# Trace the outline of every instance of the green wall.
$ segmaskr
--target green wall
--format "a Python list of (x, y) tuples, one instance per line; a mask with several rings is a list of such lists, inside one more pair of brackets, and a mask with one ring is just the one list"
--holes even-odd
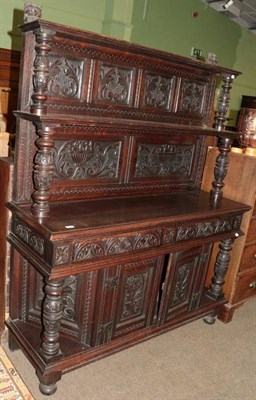
[[(233, 68), (242, 72), (241, 76), (237, 78), (233, 86), (230, 105), (231, 109), (232, 124), (236, 124), (236, 116), (241, 104), (241, 95), (249, 95), (256, 96), (256, 36), (242, 28), (221, 14), (206, 6), (199, 0), (34, 0), (34, 2), (42, 5), (43, 19), (76, 27), (135, 42), (141, 44), (190, 57), (191, 46), (203, 49), (203, 55), (207, 59), (207, 52), (217, 53), (218, 64), (225, 67)], [(23, 17), (23, 0), (0, 0), (0, 47), (16, 49), (20, 49), (20, 35), (17, 25), (22, 23)], [(198, 12), (198, 17), (192, 17), (193, 12)]]
[[(230, 20), (222, 14), (218, 13), (198, 0), (136, 0), (134, 4), (132, 24), (134, 25), (131, 37), (132, 41), (153, 47), (165, 50), (185, 56), (190, 56), (191, 47), (196, 47), (203, 50), (203, 56), (207, 59), (208, 51), (217, 54), (218, 64), (224, 67), (232, 68), (244, 73), (235, 80), (231, 94), (230, 109), (230, 118), (234, 119), (229, 123), (235, 126), (237, 117), (237, 112), (240, 108), (242, 95), (249, 95), (256, 96), (256, 36), (242, 28), (237, 24)], [(198, 12), (198, 17), (193, 17), (193, 12)]]

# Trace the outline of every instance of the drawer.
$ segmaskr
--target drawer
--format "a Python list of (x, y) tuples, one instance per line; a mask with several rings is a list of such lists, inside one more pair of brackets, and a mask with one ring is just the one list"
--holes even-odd
[(247, 235), (246, 240), (247, 244), (249, 242), (256, 241), (256, 219), (255, 217), (251, 220)]
[(252, 268), (255, 268), (256, 271), (256, 243), (254, 244), (253, 244), (244, 248), (244, 252), (243, 253), (241, 262), (240, 266), (240, 270), (244, 270)]
[(239, 275), (236, 284), (235, 294), (234, 297), (233, 302), (236, 303), (240, 301), (248, 299), (253, 296), (256, 295), (256, 270), (255, 272), (239, 277)]

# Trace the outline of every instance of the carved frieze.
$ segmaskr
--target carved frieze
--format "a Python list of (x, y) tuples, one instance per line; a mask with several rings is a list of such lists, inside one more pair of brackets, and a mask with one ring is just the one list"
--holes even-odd
[(157, 231), (148, 233), (138, 234), (131, 236), (126, 236), (118, 238), (103, 239), (98, 242), (92, 243), (79, 243), (75, 244), (73, 258), (75, 262), (83, 261), (105, 256), (121, 254), (143, 249), (159, 246), (161, 242), (161, 230), (155, 230)]
[(145, 143), (139, 144), (135, 171), (135, 177), (144, 177), (157, 176), (162, 177), (174, 175), (182, 176), (186, 176), (190, 175), (193, 159), (194, 149), (194, 145), (158, 144)]
[(15, 220), (14, 228), (14, 232), (19, 238), (24, 243), (37, 253), (42, 256), (44, 253), (44, 240), (38, 233), (33, 231), (29, 226), (22, 221), (20, 220), (16, 217)]
[(118, 67), (105, 63), (101, 63), (100, 68), (99, 82), (98, 86), (97, 99), (103, 101), (107, 103), (122, 104), (129, 105), (130, 101), (130, 96), (132, 87), (133, 75), (133, 69), (130, 69), (122, 67)]
[(205, 92), (206, 84), (186, 79), (183, 79), (181, 85), (180, 97), (178, 109), (179, 112), (195, 113), (199, 113), (199, 114), (203, 111), (204, 97)]
[(173, 78), (166, 78), (159, 75), (158, 76), (147, 73), (146, 76), (145, 82), (144, 97), (143, 102), (145, 106), (153, 108), (158, 108), (162, 109), (169, 110), (170, 107), (171, 93)]
[(66, 177), (66, 179), (77, 180), (97, 178), (107, 178), (112, 179), (118, 177), (118, 171), (121, 148), (121, 142), (107, 142), (79, 140), (69, 141), (63, 145), (56, 143), (56, 149), (53, 154), (54, 164), (55, 169), (54, 174), (54, 179)]
[(144, 300), (147, 280), (145, 274), (140, 274), (127, 277), (125, 284), (123, 304), (122, 303), (121, 317), (120, 322), (124, 321), (128, 319), (133, 318), (142, 314), (143, 310)]
[(83, 68), (83, 61), (71, 60), (63, 57), (59, 59), (55, 57), (49, 56), (49, 77), (47, 87), (47, 92), (49, 96), (71, 98), (79, 98), (81, 89), (81, 85)]
[[(231, 219), (217, 220), (206, 222), (200, 223), (188, 226), (181, 226), (177, 228), (177, 234), (176, 241), (180, 241), (192, 239), (200, 237), (205, 237), (222, 232), (226, 232), (231, 230), (234, 228), (234, 218), (229, 218)], [(235, 227), (238, 227), (236, 222)]]

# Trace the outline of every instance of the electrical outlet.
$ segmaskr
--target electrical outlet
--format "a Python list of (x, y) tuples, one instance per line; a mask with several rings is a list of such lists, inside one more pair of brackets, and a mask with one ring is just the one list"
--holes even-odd
[(195, 57), (197, 58), (202, 57), (203, 52), (201, 52), (203, 51), (197, 48), (193, 47), (191, 49), (191, 56)]

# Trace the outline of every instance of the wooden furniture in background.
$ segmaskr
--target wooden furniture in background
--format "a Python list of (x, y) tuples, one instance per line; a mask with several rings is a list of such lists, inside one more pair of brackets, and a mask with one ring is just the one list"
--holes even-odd
[[(221, 305), (225, 304), (222, 287), (234, 239), (241, 235), (240, 226), (243, 214), (250, 207), (222, 197), (222, 187), (227, 168), (227, 154), (230, 150), (233, 135), (223, 129), (231, 84), (238, 72), (45, 21), (39, 20), (22, 26), (23, 44), (18, 120), (18, 133), (15, 160), (14, 193), (9, 207), (12, 212), (12, 226), (9, 240), (12, 246), (10, 316), (8, 321), (10, 349), (21, 348), (36, 369), (42, 393), (50, 395), (56, 391), (56, 383), (65, 372), (201, 317), (212, 324)], [(219, 153), (211, 196), (200, 188), (206, 152), (206, 136), (219, 136)], [(218, 111), (217, 130), (209, 127), (217, 76), (222, 75), (223, 83)], [(209, 287), (205, 286), (212, 244), (221, 241), (216, 259), (213, 282)]]
[[(234, 200), (244, 202), (252, 207), (251, 211), (245, 214), (242, 221), (241, 228), (245, 234), (235, 241), (231, 257), (230, 267), (225, 279), (224, 290), (225, 296), (229, 303), (222, 306), (217, 317), (224, 322), (228, 322), (232, 319), (234, 311), (246, 301), (256, 295), (256, 208), (255, 204), (256, 186), (256, 157), (243, 154), (239, 154), (230, 152), (230, 163), (227, 175), (225, 179), (225, 185), (223, 190), (225, 197)], [(213, 170), (218, 150), (217, 148), (209, 148), (206, 161), (202, 184), (202, 190), (211, 191), (211, 183), (213, 179)], [(210, 267), (208, 277), (208, 282), (210, 282), (212, 269)], [(216, 244), (212, 254), (217, 254), (218, 248)], [(214, 261), (214, 256), (212, 259), (212, 268)]]
[(256, 96), (242, 96), (242, 100), (241, 107), (239, 114), (238, 125), (238, 132), (240, 132), (240, 142), (243, 146), (256, 148)]
[(10, 278), (7, 275), (7, 271), (9, 264), (9, 259), (8, 255), (9, 251), (9, 246), (6, 241), (6, 237), (9, 231), (9, 226), (10, 212), (5, 206), (7, 202), (11, 200), (12, 177), (13, 175), (13, 159), (5, 157), (7, 158), (0, 158), (0, 183), (1, 187), (0, 194), (0, 257), (0, 342), (1, 340), (1, 336), (4, 330), (4, 325), (6, 309), (8, 308), (8, 304), (6, 302), (8, 294), (8, 288), (9, 286), (6, 281)]

